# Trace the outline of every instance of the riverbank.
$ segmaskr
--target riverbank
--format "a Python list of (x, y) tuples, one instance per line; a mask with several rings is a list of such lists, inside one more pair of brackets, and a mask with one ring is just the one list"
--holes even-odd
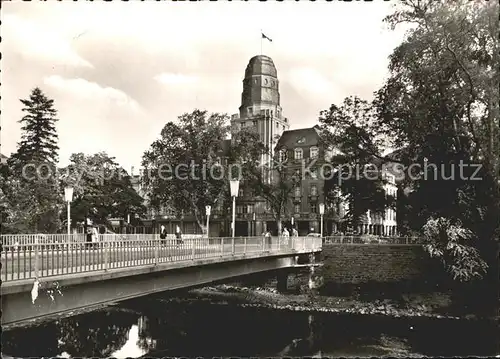
[(278, 310), (300, 311), (307, 312), (324, 312), (369, 315), (379, 315), (395, 317), (422, 317), (456, 319), (475, 319), (472, 315), (462, 317), (446, 314), (446, 309), (450, 304), (449, 294), (442, 293), (403, 295), (398, 300), (390, 299), (378, 299), (371, 301), (365, 301), (351, 297), (329, 296), (324, 296), (312, 293), (304, 294), (282, 294), (269, 287), (261, 287), (253, 288), (230, 285), (221, 285), (193, 290), (189, 292), (198, 299), (205, 299), (214, 304), (232, 302), (244, 307), (266, 307)]

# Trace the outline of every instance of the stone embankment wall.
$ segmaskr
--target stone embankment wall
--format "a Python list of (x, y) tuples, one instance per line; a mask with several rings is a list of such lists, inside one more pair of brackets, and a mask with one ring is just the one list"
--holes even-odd
[(374, 283), (419, 282), (434, 283), (441, 282), (443, 278), (443, 269), (439, 267), (439, 263), (429, 258), (421, 245), (389, 245), (362, 244), (358, 245), (324, 245), (322, 253), (323, 267), (317, 272), (323, 279), (323, 284), (351, 284)]

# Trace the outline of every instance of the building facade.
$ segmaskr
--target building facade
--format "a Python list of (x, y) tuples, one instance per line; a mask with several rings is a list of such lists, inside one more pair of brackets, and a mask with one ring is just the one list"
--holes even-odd
[[(323, 165), (328, 162), (331, 153), (321, 146), (319, 126), (291, 130), (288, 118), (284, 117), (280, 102), (279, 81), (276, 68), (271, 58), (264, 55), (251, 57), (245, 70), (239, 113), (232, 115), (230, 124), (232, 135), (245, 128), (251, 128), (257, 132), (261, 141), (269, 148), (269, 153), (263, 155), (261, 163), (269, 163), (273, 160), (283, 163), (288, 176), (299, 175), (300, 181), (290, 194), (290, 199), (281, 220), (285, 227), (295, 227), (302, 236), (312, 232), (320, 233), (320, 203), (325, 204), (324, 224), (324, 235), (330, 234), (339, 230), (339, 221), (347, 210), (346, 205), (338, 201), (334, 203), (325, 203)], [(242, 184), (236, 202), (235, 236), (257, 236), (268, 230), (276, 236), (278, 229), (277, 223), (266, 200), (255, 197), (255, 191)], [(150, 212), (150, 219), (143, 222), (151, 224), (154, 232), (163, 223), (171, 233), (178, 224), (184, 233), (201, 233), (201, 230), (192, 216), (188, 213), (176, 214), (166, 206), (161, 212)], [(367, 213), (366, 224), (357, 230), (361, 233), (389, 234), (396, 221), (394, 212), (391, 208), (386, 215)], [(222, 208), (220, 204), (212, 208), (209, 233), (212, 236), (227, 235), (231, 233), (231, 212), (229, 208)], [(137, 191), (145, 197), (138, 178), (133, 181)], [(386, 189), (391, 192), (396, 190), (389, 184)]]

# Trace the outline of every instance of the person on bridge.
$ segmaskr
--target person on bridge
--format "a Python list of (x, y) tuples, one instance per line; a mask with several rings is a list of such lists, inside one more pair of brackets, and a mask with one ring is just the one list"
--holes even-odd
[(164, 225), (161, 225), (160, 230), (160, 234), (161, 244), (166, 244), (166, 239), (167, 233), (166, 229)]
[(292, 231), (292, 236), (294, 237), (298, 237), (298, 232), (296, 228), (293, 228)]
[(265, 236), (265, 241), (266, 249), (271, 249), (272, 238), (271, 233), (270, 231), (266, 231)]
[(175, 233), (177, 244), (178, 246), (183, 243), (182, 240), (182, 232), (179, 226), (177, 224), (176, 229), (176, 233)]

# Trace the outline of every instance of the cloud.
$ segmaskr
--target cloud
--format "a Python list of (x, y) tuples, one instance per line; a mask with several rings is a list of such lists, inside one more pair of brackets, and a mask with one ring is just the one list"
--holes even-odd
[(5, 46), (26, 56), (47, 60), (55, 64), (74, 66), (93, 67), (89, 62), (76, 53), (72, 47), (71, 40), (63, 36), (62, 32), (58, 32), (45, 27), (37, 26), (35, 23), (27, 21), (22, 18), (15, 15), (6, 14), (2, 20), (2, 32), (10, 35), (4, 36), (3, 41)]
[[(61, 163), (70, 153), (106, 151), (126, 167), (130, 164), (137, 166), (141, 155), (157, 137), (167, 121), (175, 121), (179, 115), (197, 108), (214, 112), (237, 113), (240, 105), (244, 72), (250, 58), (259, 53), (269, 55), (277, 66), (282, 110), (290, 120), (291, 129), (315, 125), (320, 111), (350, 95), (357, 95), (369, 99), (387, 74), (387, 56), (403, 37), (403, 31), (383, 31), (382, 18), (389, 13), (389, 4), (296, 2), (268, 3), (264, 12), (258, 2), (236, 2), (201, 3), (180, 7), (168, 2), (131, 2), (127, 3), (49, 2), (6, 2), (2, 12), (2, 84), (4, 88), (2, 99), (2, 150), (6, 155), (12, 152), (21, 135), (19, 120), (23, 115), (20, 98), (27, 98), (34, 87), (38, 86), (54, 101), (60, 120), (58, 124)], [(261, 44), (260, 29), (274, 41)]]
[(193, 84), (197, 82), (199, 77), (186, 75), (175, 73), (163, 73), (158, 75), (157, 75), (153, 78), (157, 81), (163, 84), (172, 85), (176, 85)]
[(288, 80), (294, 88), (300, 92), (308, 92), (312, 96), (324, 96), (331, 97), (333, 92), (335, 92), (335, 85), (324, 75), (319, 72), (315, 69), (308, 67), (301, 67), (297, 68), (293, 68), (288, 72), (287, 77)]
[(45, 78), (43, 83), (45, 84), (70, 93), (74, 96), (87, 99), (105, 99), (119, 106), (129, 106), (133, 111), (140, 112), (140, 105), (132, 98), (122, 91), (111, 87), (103, 87), (94, 82), (91, 82), (81, 78), (71, 79), (66, 79), (58, 75), (53, 75)]

